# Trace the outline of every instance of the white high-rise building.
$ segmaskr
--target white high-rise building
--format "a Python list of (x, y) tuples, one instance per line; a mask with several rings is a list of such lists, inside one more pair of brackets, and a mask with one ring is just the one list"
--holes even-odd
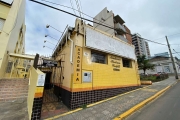
[(150, 56), (150, 52), (148, 42), (147, 42), (141, 38), (141, 35), (137, 33), (136, 33), (132, 35), (132, 43), (135, 47), (135, 52), (136, 56), (140, 56), (145, 55), (148, 59)]

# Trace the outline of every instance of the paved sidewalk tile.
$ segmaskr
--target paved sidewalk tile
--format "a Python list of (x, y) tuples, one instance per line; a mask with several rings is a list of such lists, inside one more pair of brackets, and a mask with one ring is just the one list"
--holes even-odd
[(27, 99), (17, 99), (16, 101), (10, 102), (0, 102), (0, 120), (28, 120), (27, 104)]
[(126, 111), (128, 110), (137, 104), (150, 97), (157, 93), (159, 91), (170, 85), (174, 84), (177, 80), (174, 79), (174, 77), (170, 77), (166, 80), (155, 83), (152, 85), (145, 88), (140, 89), (136, 91), (123, 95), (108, 101), (98, 104), (93, 106), (76, 112), (71, 114), (66, 115), (56, 119), (57, 120), (109, 120), (114, 118)]

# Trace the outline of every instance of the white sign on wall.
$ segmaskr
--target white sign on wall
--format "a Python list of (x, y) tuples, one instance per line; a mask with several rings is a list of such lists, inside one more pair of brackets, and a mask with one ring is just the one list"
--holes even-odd
[(104, 34), (94, 30), (88, 27), (86, 27), (86, 46), (92, 48), (92, 49), (96, 49), (102, 51), (113, 54), (120, 56), (121, 56), (135, 60), (136, 58), (135, 54), (135, 50), (134, 47), (127, 44), (122, 41), (118, 40), (115, 39)]
[(86, 83), (90, 83), (92, 80), (92, 72), (90, 71), (83, 71), (83, 82)]
[(37, 86), (44, 86), (45, 78), (46, 75), (44, 74), (39, 74), (38, 77)]

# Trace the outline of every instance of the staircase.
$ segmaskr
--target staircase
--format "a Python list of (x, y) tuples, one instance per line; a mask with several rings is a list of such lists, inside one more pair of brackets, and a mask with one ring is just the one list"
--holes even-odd
[(0, 102), (7, 102), (14, 101), (20, 99), (26, 99), (28, 95), (28, 87), (29, 79), (15, 78), (11, 79), (0, 79)]

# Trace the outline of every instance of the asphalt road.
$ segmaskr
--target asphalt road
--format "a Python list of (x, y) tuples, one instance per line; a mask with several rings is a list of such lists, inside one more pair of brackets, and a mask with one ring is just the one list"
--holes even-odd
[(128, 120), (180, 120), (180, 82), (177, 83), (177, 84), (172, 87), (161, 96), (152, 102), (148, 104), (141, 109), (137, 111), (133, 114), (127, 118), (125, 119)]

